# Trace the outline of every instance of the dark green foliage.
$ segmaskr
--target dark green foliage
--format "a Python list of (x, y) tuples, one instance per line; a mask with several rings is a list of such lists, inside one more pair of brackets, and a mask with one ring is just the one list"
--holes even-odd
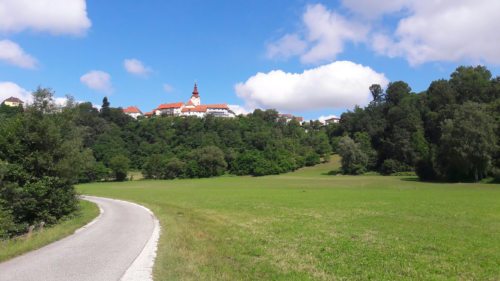
[(485, 177), (492, 167), (492, 157), (497, 150), (495, 131), (498, 125), (492, 117), (487, 113), (484, 105), (468, 102), (456, 108), (452, 118), (444, 120), (442, 126), (442, 135), (440, 141), (440, 145), (437, 151), (437, 162), (438, 170), (443, 177), (449, 180), (472, 180), (477, 181)]
[(168, 179), (180, 178), (184, 177), (186, 169), (186, 163), (181, 160), (175, 157), (171, 158), (166, 161), (165, 170), (163, 178)]
[(182, 161), (176, 157), (168, 158), (164, 156), (158, 154), (154, 154), (148, 158), (143, 166), (142, 172), (145, 178), (150, 179), (171, 179), (184, 177), (186, 169), (186, 164)]
[(463, 103), (467, 101), (478, 102), (482, 103), (486, 102), (490, 102), (497, 98), (491, 91), (492, 86), (491, 81), (491, 72), (484, 66), (469, 67), (461, 66), (456, 69), (456, 71), (451, 74), (450, 84), (457, 94), (456, 99), (459, 103)]
[(215, 146), (209, 146), (196, 149), (189, 153), (188, 158), (188, 173), (190, 177), (208, 177), (219, 176), (223, 174), (226, 170), (227, 164), (224, 158), (224, 154), (221, 149)]
[(401, 81), (390, 83), (385, 92), (377, 85), (370, 86), (373, 100), (365, 109), (358, 107), (341, 115), (341, 132), (336, 132), (330, 139), (333, 148), (338, 151), (338, 136), (345, 134), (352, 136), (360, 144), (363, 151), (368, 157), (368, 169), (378, 171), (384, 174), (395, 174), (415, 170), (421, 179), (428, 180), (476, 181), (494, 174), (500, 167), (499, 131), (500, 117), (500, 77), (492, 78), (490, 72), (483, 66), (475, 67), (458, 67), (449, 80), (439, 80), (432, 82), (425, 93), (413, 94), (409, 85)]
[(406, 171), (410, 170), (411, 168), (407, 166), (403, 163), (397, 160), (391, 159), (385, 159), (381, 167), (380, 172), (385, 175), (389, 175)]
[(315, 152), (312, 152), (312, 151), (306, 155), (305, 160), (305, 165), (308, 166), (313, 166), (320, 163), (321, 160), (320, 155)]
[(94, 160), (91, 151), (84, 147), (81, 130), (76, 126), (69, 114), (71, 103), (62, 108), (56, 106), (53, 99), (53, 92), (49, 89), (38, 89), (33, 95), (33, 103), (21, 114), (17, 114), (3, 120), (0, 124), (0, 159), (3, 163), (0, 174), (0, 207), (3, 223), (10, 219), (16, 225), (8, 231), (10, 235), (25, 231), (27, 225), (43, 222), (52, 224), (75, 210), (77, 206), (76, 194), (72, 185), (78, 181), (82, 171), (88, 162)]
[(154, 154), (147, 158), (147, 159), (143, 166), (142, 173), (145, 178), (150, 179), (160, 179), (164, 178), (165, 171), (166, 169), (166, 160), (162, 155), (156, 154)]
[(405, 98), (410, 95), (411, 91), (411, 89), (407, 83), (403, 81), (398, 81), (389, 83), (387, 88), (386, 91), (385, 99), (388, 104), (393, 105), (397, 105)]
[(15, 107), (8, 106), (3, 103), (1, 104), (0, 105), (0, 121), (3, 117), (4, 118), (12, 117), (18, 114), (23, 112), (23, 106)]
[(358, 144), (360, 148), (367, 157), (367, 169), (372, 170), (376, 169), (377, 162), (378, 156), (377, 158), (377, 153), (373, 148), (371, 142), (370, 136), (365, 132), (356, 132), (354, 136), (354, 141)]
[(126, 156), (119, 154), (120, 155), (113, 156), (109, 161), (109, 167), (116, 181), (122, 181), (126, 180), (129, 169), (130, 161)]
[[(0, 240), (4, 239), (9, 237), (10, 233), (15, 232), (17, 226), (14, 223), (12, 215), (8, 212), (6, 210), (0, 209)], [(1, 204), (0, 204), (1, 207), (3, 205)]]
[(338, 147), (338, 153), (342, 158), (341, 162), (342, 166), (341, 169), (344, 174), (351, 174), (355, 175), (365, 173), (367, 168), (368, 158), (361, 148), (359, 144), (349, 137), (344, 135), (340, 141)]

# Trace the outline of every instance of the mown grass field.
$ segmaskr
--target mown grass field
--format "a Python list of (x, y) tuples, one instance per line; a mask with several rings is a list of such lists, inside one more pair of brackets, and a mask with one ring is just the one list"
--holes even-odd
[(79, 185), (80, 193), (124, 199), (140, 203), (152, 209), (160, 220), (162, 231), (154, 273), (156, 280), (466, 280), (500, 280), (500, 185), (486, 184), (456, 184), (422, 183), (410, 177), (354, 176), (329, 176), (325, 173), (337, 167), (339, 159), (333, 159), (332, 163), (304, 169), (289, 174), (256, 178), (248, 177), (225, 177), (205, 179), (162, 181), (137, 181), (121, 183), (103, 183)]
[(88, 223), (98, 216), (99, 210), (96, 204), (86, 201), (80, 200), (80, 208), (78, 212), (71, 217), (64, 220), (60, 223), (54, 226), (45, 228), (42, 232), (38, 231), (34, 232), (31, 238), (21, 237), (3, 241), (0, 240), (0, 262), (4, 261), (27, 252), (40, 248), (74, 233), (74, 231)]

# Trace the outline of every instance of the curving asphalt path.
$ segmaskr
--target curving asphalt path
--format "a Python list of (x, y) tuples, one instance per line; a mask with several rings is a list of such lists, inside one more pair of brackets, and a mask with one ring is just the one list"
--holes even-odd
[(159, 234), (159, 225), (153, 214), (147, 209), (139, 205), (123, 201), (94, 197), (84, 197), (84, 199), (94, 202), (101, 208), (101, 215), (95, 220), (86, 226), (78, 230), (72, 235), (34, 251), (0, 264), (0, 281), (69, 281), (87, 281), (138, 280), (142, 281), (151, 280), (151, 271), (155, 255), (157, 241)]

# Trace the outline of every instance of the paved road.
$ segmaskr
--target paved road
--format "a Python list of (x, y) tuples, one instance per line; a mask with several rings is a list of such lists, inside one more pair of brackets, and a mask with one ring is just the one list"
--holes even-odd
[[(97, 203), (103, 212), (97, 220), (89, 226), (78, 231), (74, 234), (40, 249), (0, 264), (0, 281), (7, 281), (50, 281), (97, 281), (101, 280), (105, 281), (120, 280), (132, 264), (137, 265), (136, 259), (139, 255), (144, 256), (143, 248), (147, 245), (151, 246), (151, 239), (157, 229), (154, 216), (146, 209), (138, 205), (122, 201), (93, 197), (86, 197), (87, 200)], [(128, 271), (126, 275), (134, 275)], [(151, 253), (147, 254), (151, 257)]]

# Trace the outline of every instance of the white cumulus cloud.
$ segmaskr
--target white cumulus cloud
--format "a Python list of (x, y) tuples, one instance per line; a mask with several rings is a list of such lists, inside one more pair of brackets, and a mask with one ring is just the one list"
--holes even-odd
[(498, 49), (500, 38), (498, 30), (500, 23), (500, 1), (496, 0), (383, 0), (379, 1), (367, 0), (342, 0), (338, 10), (329, 10), (322, 4), (308, 5), (303, 15), (299, 31), (284, 36), (275, 42), (267, 45), (267, 55), (271, 58), (298, 56), (303, 63), (315, 63), (331, 60), (344, 51), (346, 43), (360, 43), (372, 48), (376, 53), (390, 57), (402, 57), (412, 65), (416, 65), (428, 62), (442, 61), (455, 62), (500, 64), (500, 53)]
[(402, 7), (410, 14), (400, 19), (394, 32), (389, 34), (379, 33), (374, 34), (373, 47), (378, 53), (393, 57), (404, 57), (412, 65), (416, 65), (431, 61), (465, 61), (477, 63), (487, 63), (500, 64), (500, 53), (497, 49), (500, 45), (500, 36), (497, 28), (500, 24), (500, 1), (494, 0), (448, 0), (438, 1), (434, 0), (422, 1), (407, 1)]
[(361, 42), (365, 40), (368, 30), (363, 24), (349, 20), (335, 11), (328, 10), (326, 7), (320, 4), (308, 5), (302, 19), (304, 32), (286, 35), (275, 42), (267, 45), (267, 55), (272, 58), (277, 57), (288, 57), (298, 55), (303, 63), (316, 63), (335, 59), (336, 56), (344, 50), (344, 46), (346, 42)]
[(10, 97), (14, 97), (18, 98), (26, 103), (28, 103), (32, 101), (32, 99), (31, 92), (23, 88), (17, 84), (13, 82), (7, 81), (3, 81), (5, 82), (0, 82), (0, 103), (4, 101), (6, 99)]
[(128, 73), (139, 76), (147, 76), (152, 70), (148, 67), (143, 64), (140, 60), (136, 59), (125, 59), (123, 63), (125, 69)]
[(237, 115), (246, 115), (254, 111), (244, 106), (238, 105), (231, 105), (231, 104), (227, 106)]
[(268, 44), (267, 49), (267, 56), (270, 58), (287, 58), (301, 54), (305, 51), (307, 47), (307, 43), (296, 34), (287, 34), (275, 42)]
[(111, 76), (107, 73), (103, 71), (97, 70), (93, 70), (81, 76), (80, 81), (85, 85), (91, 89), (98, 91), (108, 93), (112, 93), (113, 89), (111, 81)]
[(247, 108), (275, 108), (281, 111), (298, 111), (331, 108), (349, 108), (355, 105), (365, 105), (370, 101), (371, 95), (368, 87), (374, 84), (380, 84), (383, 88), (388, 84), (388, 80), (383, 73), (378, 73), (369, 67), (347, 61), (339, 61), (307, 70), (302, 73), (288, 73), (281, 70), (277, 70), (266, 73), (259, 73), (249, 78), (246, 82), (237, 84), (235, 90), (238, 96), (245, 100)]
[(0, 61), (4, 61), (9, 64), (24, 68), (32, 69), (36, 68), (37, 62), (35, 58), (28, 54), (16, 43), (12, 41), (8, 40), (0, 40)]
[(87, 16), (86, 1), (84, 0), (0, 0), (0, 32), (12, 33), (27, 30), (31, 30), (39, 32), (48, 32), (54, 34), (61, 34), (82, 35), (90, 28), (91, 22)]

